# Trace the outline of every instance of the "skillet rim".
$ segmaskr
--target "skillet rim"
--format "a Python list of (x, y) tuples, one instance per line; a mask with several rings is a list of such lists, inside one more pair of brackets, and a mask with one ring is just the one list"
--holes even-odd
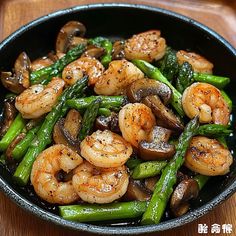
[[(206, 204), (180, 217), (162, 222), (156, 225), (120, 227), (99, 226), (65, 220), (60, 217), (40, 208), (23, 197), (8, 184), (4, 180), (0, 175), (0, 188), (4, 194), (17, 204), (19, 206), (32, 214), (37, 216), (42, 219), (70, 229), (85, 232), (107, 235), (121, 235), (119, 234), (131, 235), (145, 233), (158, 232), (170, 229), (184, 225), (193, 221), (204, 215), (208, 212), (231, 196), (236, 190), (236, 180), (232, 183), (220, 194), (215, 197)], [(146, 5), (137, 4), (115, 3), (100, 3), (98, 4), (90, 4), (73, 7), (61, 10), (48, 14), (30, 22), (17, 30), (0, 43), (0, 51), (17, 38), (18, 36), (31, 29), (35, 26), (52, 18), (69, 14), (72, 12), (78, 12), (82, 10), (93, 10), (105, 8), (138, 9), (159, 13), (173, 18), (177, 18), (182, 21), (192, 25), (200, 30), (205, 32), (209, 35), (216, 39), (236, 58), (236, 49), (226, 40), (216, 32), (204, 25), (190, 18), (174, 12), (160, 8)]]

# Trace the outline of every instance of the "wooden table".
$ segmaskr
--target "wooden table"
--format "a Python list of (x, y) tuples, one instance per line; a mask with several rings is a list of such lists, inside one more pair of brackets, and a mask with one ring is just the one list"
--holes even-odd
[[(58, 0), (0, 0), (0, 41), (2, 40), (15, 30), (24, 24), (36, 18), (59, 9), (91, 3), (106, 2), (124, 2), (146, 4), (161, 7), (175, 11), (191, 17), (207, 25), (212, 28), (223, 36), (236, 47), (236, 1), (224, 0), (207, 0), (203, 1), (199, 0), (172, 0), (168, 1), (156, 0), (129, 0), (113, 1), (105, 0), (101, 1), (97, 0)], [(23, 236), (27, 235), (31, 236), (44, 235), (86, 235), (77, 232), (73, 232), (43, 221), (36, 217), (31, 215), (18, 207), (0, 192), (0, 235), (5, 236), (12, 235)], [(207, 224), (210, 228), (213, 223), (221, 224), (227, 223), (233, 225), (233, 233), (228, 235), (236, 235), (236, 195), (234, 195), (223, 204), (212, 211), (208, 214), (198, 220), (183, 227), (168, 231), (160, 234), (166, 236), (172, 236), (177, 235), (190, 236), (198, 235), (198, 224)], [(203, 235), (212, 235), (211, 233)]]

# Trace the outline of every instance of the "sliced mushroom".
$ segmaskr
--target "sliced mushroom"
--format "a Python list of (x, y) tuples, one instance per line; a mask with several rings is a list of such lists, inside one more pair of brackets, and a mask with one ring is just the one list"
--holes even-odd
[(154, 95), (158, 95), (162, 100), (164, 104), (168, 104), (170, 101), (172, 93), (171, 89), (165, 84), (155, 80), (143, 78), (135, 81), (127, 88), (127, 95), (130, 101), (133, 102), (139, 102), (144, 98), (147, 96)]
[[(57, 37), (56, 44), (56, 52), (59, 52), (66, 53), (72, 44), (77, 45), (82, 42), (84, 43), (88, 43), (87, 42), (86, 40), (82, 38), (83, 39), (79, 38), (85, 36), (86, 30), (85, 26), (81, 23), (77, 21), (69, 21), (61, 28)], [(81, 37), (76, 38), (78, 37), (75, 38), (76, 35)]]
[(64, 127), (70, 134), (73, 138), (76, 138), (78, 135), (82, 120), (82, 118), (80, 114), (77, 110), (73, 109), (71, 109), (68, 113), (65, 119)]
[(170, 129), (177, 133), (181, 133), (184, 128), (184, 127), (179, 118), (168, 108), (163, 104), (159, 97), (155, 95), (145, 97), (142, 101), (143, 103), (152, 109), (152, 111), (156, 117), (157, 119), (157, 124), (168, 129)]
[(149, 141), (142, 140), (139, 144), (138, 149), (139, 155), (142, 159), (147, 160), (162, 160), (171, 158), (174, 155), (175, 151), (175, 146), (171, 144), (168, 143), (168, 140), (171, 134), (171, 131), (162, 127), (156, 126), (155, 126), (150, 134)]
[(86, 38), (80, 37), (75, 37), (77, 36), (73, 37), (68, 46), (68, 50), (67, 51), (79, 45), (80, 44), (85, 45), (85, 47), (88, 43), (88, 40)]
[(21, 133), (11, 142), (6, 151), (6, 156), (8, 161), (12, 162), (13, 160), (12, 156), (12, 152), (18, 143), (22, 140), (23, 140), (26, 134), (27, 133)]
[(3, 106), (3, 116), (4, 118), (1, 124), (0, 133), (0, 138), (2, 138), (5, 134), (14, 120), (14, 119), (16, 115), (17, 111), (14, 104), (14, 99), (10, 99), (12, 98), (5, 100)]
[(54, 62), (53, 60), (48, 57), (40, 57), (42, 58), (38, 58), (31, 63), (31, 67), (32, 71), (34, 71), (44, 68), (53, 64)]
[(199, 191), (199, 187), (197, 181), (193, 179), (187, 179), (189, 180), (184, 180), (179, 183), (173, 193), (171, 198), (170, 205), (171, 210), (174, 216), (178, 217), (184, 214), (188, 211), (189, 207), (189, 200), (197, 198)]
[(24, 128), (27, 132), (28, 131), (32, 129), (38, 125), (44, 120), (45, 116), (41, 116), (41, 117), (34, 119), (29, 120), (29, 123), (28, 121)]
[(31, 68), (31, 64), (30, 60), (25, 52), (22, 52), (18, 57), (15, 62), (14, 67), (14, 74), (13, 74), (10, 72), (2, 72), (1, 75), (1, 79), (2, 83), (4, 86), (5, 87), (12, 92), (15, 93), (19, 94), (20, 93), (30, 86), (30, 82), (29, 79)]
[(151, 191), (146, 188), (142, 181), (138, 180), (133, 180), (135, 179), (130, 178), (129, 183), (126, 194), (124, 195), (124, 199), (128, 201), (135, 200), (142, 201), (146, 201), (150, 199), (151, 197)]
[(113, 45), (112, 60), (120, 60), (125, 58), (124, 48), (125, 44), (125, 41), (121, 41), (123, 40), (119, 41), (116, 41)]
[(53, 138), (55, 143), (58, 144), (63, 144), (69, 147), (73, 150), (75, 151), (79, 151), (79, 141), (77, 137), (80, 127), (82, 121), (82, 117), (80, 116), (79, 112), (73, 109), (71, 110), (70, 110), (65, 119), (63, 118), (62, 118), (55, 124), (53, 134)]
[(180, 171), (178, 171), (177, 174), (177, 183), (179, 183), (183, 181), (184, 180), (188, 180), (189, 178), (189, 176)]
[(99, 130), (110, 130), (114, 132), (119, 133), (121, 132), (119, 127), (118, 120), (118, 114), (113, 112), (112, 112), (110, 116), (106, 117), (105, 116), (101, 116), (97, 117), (95, 125), (95, 128)]
[(159, 179), (159, 177), (157, 176), (153, 176), (155, 177), (146, 178), (144, 181), (145, 187), (151, 191), (152, 193), (154, 191), (155, 187), (156, 184)]
[(97, 59), (101, 57), (104, 53), (105, 52), (104, 48), (96, 47), (92, 45), (91, 45), (92, 47), (89, 46), (85, 52), (80, 56), (83, 57), (90, 57), (97, 58)]

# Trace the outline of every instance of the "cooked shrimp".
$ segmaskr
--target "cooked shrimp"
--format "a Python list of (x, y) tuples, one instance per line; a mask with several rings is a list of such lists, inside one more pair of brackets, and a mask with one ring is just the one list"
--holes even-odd
[(186, 114), (189, 118), (193, 118), (194, 116), (199, 115), (199, 121), (202, 123), (213, 123), (218, 124), (227, 125), (229, 121), (230, 115), (229, 107), (218, 89), (212, 85), (205, 83), (194, 83), (185, 90), (183, 94), (182, 101), (183, 108)]
[(108, 68), (95, 84), (95, 88), (94, 89), (97, 94), (104, 95), (117, 95), (124, 94), (128, 85), (135, 81), (135, 80), (144, 78), (144, 75), (136, 66), (124, 59), (123, 60), (119, 60), (113, 61), (110, 63)]
[(132, 153), (132, 149), (131, 145), (127, 142), (119, 135), (112, 132), (108, 130), (102, 131), (98, 130), (91, 135), (86, 137), (81, 143), (80, 147), (81, 149), (81, 154), (84, 158), (95, 166), (108, 168), (113, 167), (117, 167), (121, 166), (128, 160)]
[(72, 181), (74, 188), (81, 199), (87, 202), (92, 203), (109, 203), (120, 198), (124, 195), (127, 190), (129, 180), (129, 176), (126, 168), (124, 165), (116, 168), (103, 168), (97, 167), (93, 165), (86, 161), (84, 161), (81, 165), (76, 168)]
[(124, 50), (125, 56), (128, 60), (136, 59), (140, 59), (148, 61), (148, 62), (152, 62), (153, 60), (157, 60), (161, 59), (164, 55), (166, 50), (166, 42), (164, 38), (160, 37), (161, 33), (159, 30), (151, 30), (135, 35), (126, 41)]
[(43, 85), (39, 84), (34, 85), (25, 90), (18, 96), (16, 98), (15, 106), (19, 111), (22, 115), (23, 118), (29, 119), (33, 119), (37, 118), (50, 111), (57, 101), (58, 98), (62, 92), (64, 85), (65, 84), (63, 80), (59, 78), (53, 78), (51, 82), (45, 87)]
[(178, 60), (179, 64), (184, 64), (182, 63), (187, 62), (192, 65), (194, 71), (196, 72), (203, 73), (212, 74), (213, 66), (213, 64), (206, 59), (200, 55), (193, 52), (187, 52), (183, 50), (179, 50), (176, 55)]
[(193, 137), (185, 157), (185, 165), (191, 170), (200, 174), (210, 176), (223, 175), (229, 172), (229, 168), (233, 161), (233, 158), (229, 150), (216, 140), (201, 136)]
[(132, 104), (128, 104), (126, 105), (120, 110), (119, 115), (119, 126), (123, 136), (125, 140), (132, 144), (134, 147), (138, 147), (139, 142), (143, 140), (147, 140), (150, 132), (151, 132), (153, 128), (156, 124), (155, 118), (150, 108), (143, 104), (139, 103), (136, 103)]
[(73, 202), (79, 198), (72, 184), (72, 180), (65, 182), (59, 182), (55, 176), (62, 170), (67, 173), (68, 173), (74, 169), (84, 161), (77, 153), (73, 151), (69, 148), (64, 145), (60, 144), (56, 144), (48, 148), (38, 155), (33, 165), (31, 175), (31, 182), (37, 195), (47, 202), (61, 204), (68, 204)]
[(91, 85), (95, 84), (99, 77), (103, 74), (104, 70), (104, 68), (102, 64), (96, 59), (91, 57), (82, 57), (72, 62), (64, 68), (63, 72), (62, 73), (62, 78), (66, 83), (66, 84), (70, 85), (74, 84), (77, 80), (81, 79), (84, 75), (88, 75), (89, 77), (89, 84)]

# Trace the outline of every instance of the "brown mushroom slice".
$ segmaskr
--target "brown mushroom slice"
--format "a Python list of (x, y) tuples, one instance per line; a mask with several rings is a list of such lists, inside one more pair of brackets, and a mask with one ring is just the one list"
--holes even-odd
[(150, 107), (155, 116), (156, 116), (157, 124), (166, 128), (174, 131), (177, 133), (179, 133), (183, 131), (184, 127), (179, 118), (168, 108), (164, 105), (158, 96), (152, 95), (144, 98), (142, 101), (146, 106)]
[(171, 89), (165, 84), (155, 80), (143, 78), (135, 81), (127, 88), (127, 95), (130, 101), (133, 102), (139, 102), (144, 98), (147, 96), (154, 95), (158, 95), (162, 100), (164, 104), (168, 104), (170, 101), (172, 93)]
[(119, 133), (121, 132), (119, 127), (118, 118), (118, 114), (113, 112), (112, 112), (110, 116), (106, 117), (104, 116), (100, 116), (96, 118), (95, 127), (96, 129), (101, 130), (110, 130), (114, 132)]
[(86, 45), (88, 44), (88, 40), (86, 38), (80, 37), (75, 37), (77, 36), (73, 37), (68, 46), (68, 50), (67, 51), (79, 45), (80, 44), (87, 46)]
[(25, 52), (22, 52), (18, 57), (15, 62), (14, 67), (14, 74), (13, 74), (10, 72), (2, 72), (1, 75), (1, 81), (4, 86), (5, 87), (12, 92), (18, 94), (22, 92), (27, 88), (30, 86), (30, 80), (29, 80), (31, 64), (30, 60)]
[(94, 46), (89, 48), (80, 56), (83, 57), (92, 57), (97, 59), (99, 58), (104, 54), (105, 50), (102, 48), (96, 47)]
[(73, 109), (71, 109), (68, 113), (65, 119), (64, 127), (70, 134), (73, 138), (76, 138), (78, 135), (80, 127), (82, 122), (82, 118), (80, 114), (77, 110)]
[[(71, 110), (67, 115), (66, 119), (62, 118), (55, 124), (53, 132), (53, 138), (55, 143), (58, 144), (63, 144), (69, 147), (76, 152), (79, 151), (79, 141), (77, 138), (77, 137), (80, 127), (82, 119), (78, 111), (74, 110)], [(76, 111), (77, 113), (77, 114), (75, 113)]]
[(138, 180), (133, 180), (135, 179), (130, 178), (128, 187), (126, 192), (123, 198), (128, 201), (136, 200), (141, 201), (146, 201), (150, 199), (151, 197), (151, 191), (146, 188), (142, 181)]
[(197, 198), (199, 191), (199, 187), (197, 181), (193, 179), (187, 179), (189, 180), (184, 180), (179, 183), (175, 189), (172, 195), (170, 202), (170, 208), (174, 216), (178, 217), (184, 214), (188, 211), (189, 207), (189, 200)]
[(53, 64), (54, 62), (51, 58), (47, 57), (40, 57), (42, 58), (38, 58), (31, 63), (31, 67), (32, 71), (40, 70), (41, 69), (49, 66)]
[(17, 137), (13, 139), (13, 140), (8, 147), (6, 151), (6, 156), (8, 161), (12, 162), (13, 160), (12, 156), (12, 152), (18, 143), (22, 140), (23, 140), (26, 135), (26, 133), (20, 133), (20, 134), (16, 136)]
[(119, 40), (121, 41), (116, 41), (113, 45), (112, 60), (120, 60), (125, 58), (124, 48), (125, 44), (125, 41)]
[(5, 134), (14, 120), (16, 115), (17, 111), (14, 104), (14, 99), (8, 99), (4, 101), (3, 108), (3, 116), (4, 118), (1, 124), (0, 133), (0, 138), (2, 138)]
[(145, 160), (163, 160), (171, 158), (174, 155), (175, 151), (175, 146), (171, 144), (167, 143), (171, 133), (171, 131), (162, 127), (156, 126), (155, 126), (150, 134), (149, 141), (142, 140), (139, 144), (138, 149), (139, 157)]
[[(77, 21), (69, 21), (61, 28), (58, 34), (56, 41), (56, 52), (60, 52), (65, 53), (67, 52), (70, 46), (72, 41), (76, 39), (73, 38), (77, 35), (81, 37), (85, 36), (86, 30), (85, 26), (81, 23)], [(75, 43), (74, 41), (73, 43)]]
[(154, 191), (155, 187), (156, 184), (159, 179), (159, 177), (157, 176), (153, 176), (155, 177), (146, 178), (144, 181), (145, 187), (151, 191), (152, 193)]

